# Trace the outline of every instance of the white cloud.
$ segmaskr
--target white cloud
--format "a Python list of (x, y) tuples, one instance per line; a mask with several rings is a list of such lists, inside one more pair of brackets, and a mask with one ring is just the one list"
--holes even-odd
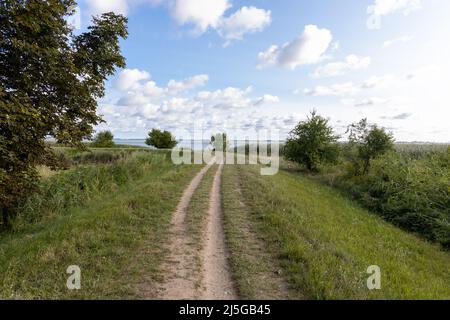
[(197, 75), (186, 79), (180, 82), (174, 80), (170, 80), (167, 86), (167, 91), (168, 89), (169, 94), (175, 94), (184, 91), (192, 89), (196, 87), (203, 86), (207, 83), (209, 79), (208, 75), (203, 74), (201, 75)]
[(280, 101), (279, 97), (267, 94), (263, 96), (255, 101), (254, 104), (256, 106), (260, 106), (260, 105), (277, 103)]
[(252, 105), (252, 100), (249, 96), (252, 90), (252, 86), (242, 91), (240, 88), (229, 87), (222, 90), (222, 89), (214, 91), (203, 91), (198, 93), (195, 99), (203, 104), (205, 104), (211, 107), (223, 109), (236, 108), (243, 108), (248, 107)]
[(384, 85), (385, 85), (389, 82), (395, 79), (396, 78), (392, 75), (384, 75), (382, 76), (373, 76), (366, 80), (361, 84), (361, 88), (366, 89), (370, 89)]
[(368, 12), (373, 14), (377, 16), (382, 16), (401, 11), (406, 15), (413, 11), (421, 8), (421, 0), (375, 0), (374, 4), (373, 4), (368, 8)]
[(219, 33), (226, 39), (231, 40), (241, 40), (246, 33), (250, 33), (259, 32), (271, 24), (271, 12), (263, 9), (259, 9), (255, 7), (247, 7), (245, 6), (228, 17), (222, 19), (219, 29)]
[(150, 75), (148, 72), (137, 69), (125, 69), (119, 74), (114, 82), (114, 88), (122, 94), (122, 96), (117, 104), (125, 106), (132, 106), (134, 105), (141, 106), (162, 98), (175, 95), (204, 85), (208, 82), (209, 76), (205, 74), (197, 75), (187, 78), (181, 81), (171, 80), (168, 83), (166, 87), (159, 87), (155, 82), (150, 80)]
[(114, 12), (120, 14), (127, 15), (129, 11), (129, 5), (127, 0), (87, 0), (88, 9), (89, 13), (93, 15), (97, 15), (108, 12)]
[(287, 43), (280, 47), (276, 45), (271, 46), (267, 51), (259, 53), (259, 68), (269, 65), (274, 64), (293, 70), (299, 66), (318, 63), (324, 58), (323, 56), (330, 46), (333, 37), (330, 31), (326, 29), (320, 29), (314, 25), (306, 25), (303, 33), (296, 39)]
[(148, 72), (139, 70), (137, 69), (125, 69), (120, 73), (115, 82), (115, 88), (121, 91), (125, 91), (133, 88), (137, 85), (138, 85), (140, 81), (150, 79), (150, 75)]
[(209, 27), (216, 28), (219, 24), (226, 10), (231, 7), (231, 5), (228, 0), (176, 0), (172, 6), (172, 14), (175, 20), (181, 25), (191, 23), (195, 25), (198, 32), (205, 32)]
[(173, 0), (82, 0), (78, 2), (85, 2), (87, 5), (89, 14), (93, 14), (97, 15), (108, 12), (114, 12), (118, 14), (128, 15), (134, 8), (141, 5), (145, 5), (156, 6), (164, 4), (168, 4)]
[(373, 97), (371, 98), (363, 99), (362, 101), (354, 103), (354, 106), (357, 107), (366, 107), (380, 105), (386, 104), (389, 100), (387, 99)]
[(313, 89), (305, 89), (304, 94), (308, 96), (345, 96), (357, 94), (360, 90), (360, 88), (351, 82), (347, 82), (349, 83), (336, 84), (329, 86), (317, 86)]
[(406, 120), (413, 116), (413, 114), (411, 113), (402, 113), (392, 116), (385, 116), (381, 117), (382, 119), (395, 120)]
[(412, 40), (414, 38), (410, 36), (404, 36), (402, 37), (401, 37), (385, 41), (382, 46), (383, 50), (384, 49), (391, 47), (393, 45), (400, 43), (406, 43)]
[(364, 69), (369, 67), (371, 63), (371, 57), (359, 57), (353, 54), (346, 57), (345, 61), (329, 63), (316, 69), (312, 76), (315, 78), (321, 78), (332, 77), (342, 75), (354, 70)]
[(220, 36), (227, 40), (226, 45), (235, 40), (242, 40), (245, 34), (250, 33), (260, 32), (271, 24), (271, 12), (268, 10), (260, 9), (253, 6), (244, 6), (227, 17), (225, 12), (233, 6), (229, 0), (84, 0), (87, 2), (88, 10), (89, 15), (98, 15), (103, 13), (112, 11), (119, 14), (128, 15), (132, 9), (144, 4), (155, 5), (165, 5), (168, 9), (175, 22), (180, 25), (192, 25), (194, 28), (194, 34), (199, 35), (211, 29), (217, 31)]

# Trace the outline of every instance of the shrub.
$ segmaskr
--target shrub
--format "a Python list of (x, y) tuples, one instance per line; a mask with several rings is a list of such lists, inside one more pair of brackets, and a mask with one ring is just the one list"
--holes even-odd
[(158, 149), (170, 149), (175, 147), (178, 143), (170, 132), (166, 131), (162, 131), (158, 129), (153, 129), (150, 133), (149, 131), (148, 137), (146, 140), (146, 144), (150, 146), (152, 146)]
[(357, 156), (352, 159), (357, 173), (368, 174), (371, 161), (376, 158), (392, 150), (394, 146), (394, 140), (392, 134), (386, 132), (384, 128), (380, 128), (376, 125), (369, 125), (366, 118), (357, 123), (350, 125), (348, 130), (350, 134), (349, 138), (350, 146), (356, 146), (357, 152)]
[(425, 154), (422, 158), (409, 157), (402, 153), (392, 152), (373, 160), (370, 173), (362, 176), (343, 175), (337, 180), (337, 185), (348, 192), (366, 207), (379, 214), (387, 220), (405, 229), (422, 235), (429, 240), (440, 243), (446, 248), (450, 248), (450, 192), (448, 186), (450, 182), (450, 149), (444, 152)]
[(306, 121), (300, 122), (291, 133), (283, 149), (284, 154), (287, 159), (306, 166), (309, 171), (316, 171), (319, 165), (327, 163), (336, 163), (339, 155), (339, 147), (336, 142), (337, 142), (338, 136), (334, 135), (333, 130), (328, 124), (328, 120), (318, 115), (313, 111)]
[(91, 145), (92, 147), (97, 148), (111, 148), (115, 146), (114, 142), (113, 141), (114, 137), (112, 133), (109, 131), (104, 131), (97, 133)]

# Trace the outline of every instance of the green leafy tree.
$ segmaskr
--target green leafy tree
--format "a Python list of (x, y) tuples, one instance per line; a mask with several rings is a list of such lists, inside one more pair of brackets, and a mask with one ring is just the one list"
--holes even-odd
[(363, 119), (359, 122), (351, 125), (348, 127), (350, 147), (356, 146), (357, 155), (353, 162), (357, 173), (361, 173), (364, 175), (368, 174), (372, 160), (385, 154), (394, 149), (394, 139), (392, 133), (388, 133), (384, 128), (380, 128), (375, 124), (368, 124), (367, 119)]
[(104, 81), (115, 72), (116, 67), (125, 67), (125, 60), (120, 51), (119, 40), (127, 37), (126, 18), (112, 13), (107, 13), (93, 19), (93, 23), (84, 34), (75, 35), (65, 19), (73, 14), (76, 2), (72, 0), (1, 0), (0, 5), (0, 208), (5, 226), (15, 213), (18, 207), (35, 188), (37, 179), (36, 166), (52, 156), (52, 150), (45, 142), (46, 138), (53, 137), (60, 143), (76, 146), (82, 146), (81, 140), (91, 138), (93, 127), (102, 121), (96, 112), (98, 98), (104, 96)]
[(339, 153), (339, 148), (336, 142), (339, 137), (334, 134), (332, 127), (328, 125), (328, 120), (322, 117), (313, 111), (306, 121), (301, 122), (292, 130), (284, 148), (284, 156), (290, 160), (305, 165), (309, 171), (316, 171), (321, 164), (330, 163), (334, 163), (337, 161)]
[(213, 151), (219, 150), (220, 151), (226, 151), (228, 143), (227, 142), (227, 137), (226, 133), (221, 133), (211, 136), (211, 138), (210, 143), (213, 149)]
[(113, 141), (114, 137), (112, 133), (109, 131), (104, 131), (97, 133), (91, 145), (92, 147), (97, 148), (109, 148), (114, 147), (115, 143)]
[(146, 140), (146, 144), (150, 146), (152, 146), (158, 149), (171, 149), (175, 147), (178, 143), (175, 139), (173, 135), (168, 131), (162, 131), (158, 129), (152, 129), (152, 131), (148, 133), (148, 137)]

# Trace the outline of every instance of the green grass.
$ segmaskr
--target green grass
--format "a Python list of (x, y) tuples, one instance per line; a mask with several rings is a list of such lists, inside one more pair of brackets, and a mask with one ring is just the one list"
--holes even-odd
[(251, 215), (247, 207), (243, 202), (243, 196), (241, 188), (242, 182), (238, 171), (235, 166), (225, 165), (222, 180), (222, 204), (224, 215), (224, 229), (226, 237), (227, 246), (229, 250), (231, 271), (237, 288), (238, 294), (241, 299), (254, 300), (277, 299), (299, 299), (304, 298), (302, 294), (288, 289), (279, 264), (276, 260), (276, 252), (271, 247), (264, 245), (264, 239), (259, 235), (255, 225), (257, 222)]
[[(145, 278), (156, 282), (160, 274), (159, 266), (166, 253), (163, 248), (167, 241), (170, 218), (186, 185), (199, 170), (200, 166), (173, 166), (165, 155), (156, 155), (148, 153), (143, 158), (127, 160), (120, 169), (118, 164), (114, 165), (98, 166), (96, 170), (105, 170), (113, 175), (127, 173), (127, 166), (135, 167), (136, 161), (146, 170), (138, 170), (127, 179), (107, 179), (102, 183), (103, 191), (97, 192), (77, 203), (72, 203), (50, 217), (23, 226), (16, 233), (0, 234), (0, 299), (102, 299), (139, 298), (138, 286)], [(79, 265), (82, 271), (81, 290), (70, 291), (66, 287), (67, 274), (66, 270), (69, 265)], [(64, 180), (63, 184), (70, 184), (70, 180)]]
[[(450, 299), (450, 255), (439, 248), (395, 227), (367, 211), (335, 190), (322, 184), (299, 175), (282, 171), (278, 175), (270, 177), (259, 176), (259, 167), (249, 166), (233, 166), (232, 170), (237, 170), (242, 182), (243, 199), (255, 222), (254, 224), (270, 251), (279, 253), (276, 262), (281, 264), (292, 289), (309, 299)], [(366, 269), (372, 265), (379, 265), (382, 273), (382, 290), (367, 290), (366, 282), (368, 277)]]
[[(187, 233), (191, 239), (191, 244), (195, 266), (195, 270), (200, 274), (202, 273), (202, 257), (201, 253), (204, 248), (205, 236), (209, 206), (210, 192), (211, 192), (215, 174), (218, 168), (218, 165), (213, 165), (205, 174), (197, 189), (195, 191), (192, 197), (186, 212), (186, 227)], [(202, 280), (200, 276), (197, 280), (196, 286), (200, 288)]]

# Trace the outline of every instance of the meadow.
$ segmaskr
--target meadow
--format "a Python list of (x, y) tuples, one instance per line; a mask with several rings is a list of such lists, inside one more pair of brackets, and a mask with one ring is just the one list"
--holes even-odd
[[(388, 221), (408, 231), (418, 234), (426, 239), (440, 244), (445, 248), (450, 248), (450, 148), (446, 145), (419, 145), (397, 144), (394, 151), (373, 160), (370, 172), (366, 175), (355, 175), (351, 164), (352, 152), (344, 144), (342, 155), (338, 165), (326, 166), (317, 174), (310, 176), (340, 190), (350, 198), (355, 200), (371, 211), (376, 213)], [(290, 163), (290, 169), (295, 170), (295, 165)]]
[[(0, 298), (8, 299), (110, 299), (139, 297), (137, 283), (141, 282), (144, 274), (150, 277), (158, 277), (156, 270), (165, 253), (161, 248), (167, 241), (170, 218), (184, 187), (198, 170), (200, 166), (174, 166), (167, 153), (135, 150), (126, 153), (121, 150), (94, 150), (89, 156), (74, 150), (65, 150), (65, 156), (73, 162), (69, 169), (46, 175), (41, 178), (39, 192), (28, 199), (14, 223), (13, 231), (0, 233)], [(66, 269), (71, 265), (78, 265), (83, 271), (82, 290), (76, 291), (66, 290)]]
[[(396, 151), (374, 161), (369, 175), (362, 177), (349, 176), (351, 151), (344, 149), (339, 164), (324, 167), (317, 173), (309, 173), (300, 165), (282, 159), (279, 175), (261, 177), (259, 165), (225, 165), (220, 189), (223, 225), (231, 275), (239, 299), (450, 299), (450, 256), (448, 252), (449, 191), (448, 146), (430, 146), (396, 145)], [(167, 274), (168, 245), (176, 236), (171, 230), (171, 219), (184, 190), (203, 167), (199, 165), (173, 165), (168, 152), (122, 146), (110, 148), (90, 148), (83, 150), (53, 146), (63, 167), (56, 171), (41, 165), (38, 192), (30, 196), (20, 209), (10, 231), (0, 231), (0, 299), (158, 299)], [(191, 255), (190, 274), (195, 275), (195, 288), (202, 288), (203, 253), (213, 180), (219, 166), (212, 166), (194, 192), (185, 211), (186, 244)], [(76, 264), (83, 270), (81, 290), (70, 291), (66, 288), (67, 268)], [(381, 290), (367, 290), (367, 267), (377, 264), (381, 269)]]

